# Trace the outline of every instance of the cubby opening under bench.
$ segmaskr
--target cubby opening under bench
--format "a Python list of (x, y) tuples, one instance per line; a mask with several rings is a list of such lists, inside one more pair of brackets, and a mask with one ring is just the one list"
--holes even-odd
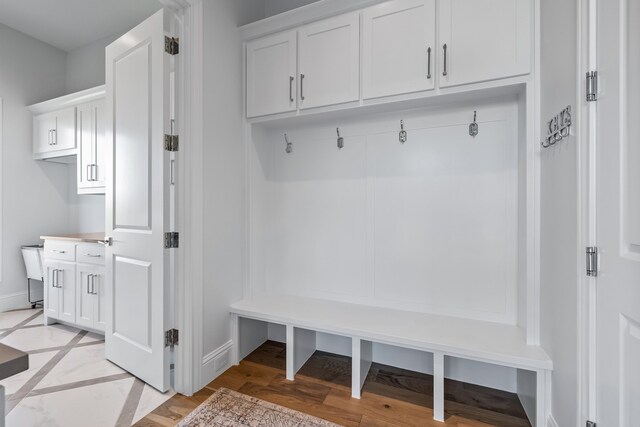
[(281, 327), (286, 330), (286, 378), (294, 382), (296, 374), (319, 347), (320, 334), (328, 334), (350, 340), (351, 344), (352, 378), (352, 398), (359, 398), (373, 360), (373, 344), (423, 351), (425, 362), (431, 362), (434, 381), (434, 420), (445, 421), (445, 397), (444, 382), (446, 365), (461, 359), (517, 369), (520, 375), (534, 375), (536, 384), (536, 411), (543, 411), (544, 388), (553, 368), (552, 361), (540, 347), (528, 345), (521, 330), (516, 326), (444, 316), (309, 298), (280, 295), (241, 301), (231, 306), (232, 320), (232, 338), (236, 344), (231, 362), (237, 364), (270, 338), (270, 329)]

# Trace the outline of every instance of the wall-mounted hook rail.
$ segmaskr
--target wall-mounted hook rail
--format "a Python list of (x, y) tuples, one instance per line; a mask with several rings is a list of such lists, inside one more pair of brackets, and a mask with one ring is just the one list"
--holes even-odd
[(403, 144), (407, 141), (408, 137), (407, 138), (407, 133), (405, 130), (404, 126), (404, 122), (402, 119), (400, 122), (400, 127), (401, 129), (399, 133), (399, 142)]
[(284, 136), (286, 144), (286, 148), (285, 151), (287, 154), (291, 154), (293, 150), (293, 147), (292, 142), (290, 142), (286, 133), (285, 132)]
[(479, 131), (479, 129), (477, 121), (477, 111), (474, 111), (474, 116), (473, 121), (469, 126), (469, 135), (473, 137), (477, 136)]
[(338, 149), (342, 149), (344, 146), (344, 139), (340, 134), (340, 129), (338, 128), (336, 128), (337, 136), (337, 145)]
[(570, 135), (570, 128), (572, 124), (571, 109), (570, 105), (563, 110), (549, 121), (547, 123), (547, 136), (541, 143), (542, 148), (549, 148)]

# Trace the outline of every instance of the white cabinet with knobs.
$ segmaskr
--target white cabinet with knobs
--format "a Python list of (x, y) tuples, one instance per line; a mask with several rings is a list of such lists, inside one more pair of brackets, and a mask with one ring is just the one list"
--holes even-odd
[(439, 47), (438, 51), (439, 63), (439, 87), (446, 87), (527, 74), (531, 72), (532, 28), (533, 7), (531, 0), (439, 0)]
[(363, 22), (362, 60), (363, 64), (363, 98), (368, 99), (431, 90), (435, 88), (436, 26), (436, 0), (397, 0), (376, 5), (362, 12)]
[(360, 36), (359, 13), (350, 13), (304, 26), (299, 31), (299, 68), (300, 90), (300, 108), (305, 109), (358, 101), (360, 88), (360, 61), (359, 56)]
[(91, 242), (59, 240), (46, 237), (45, 242), (44, 257), (45, 279), (44, 312), (47, 325), (59, 321), (85, 329), (101, 332), (105, 331), (106, 321), (106, 304), (104, 275), (105, 271), (105, 249), (103, 245)]
[(80, 105), (77, 109), (77, 131), (78, 151), (77, 166), (78, 194), (104, 194), (105, 190), (104, 172), (105, 112), (105, 100)]

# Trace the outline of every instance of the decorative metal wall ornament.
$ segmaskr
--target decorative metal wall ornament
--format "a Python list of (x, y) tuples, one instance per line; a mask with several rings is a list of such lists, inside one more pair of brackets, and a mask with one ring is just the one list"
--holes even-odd
[(477, 122), (477, 111), (474, 111), (474, 116), (473, 121), (469, 126), (469, 135), (473, 137), (477, 136), (478, 134), (479, 128)]
[(399, 139), (400, 143), (404, 144), (407, 140), (408, 139), (407, 134), (407, 133), (404, 128), (404, 122), (402, 119), (400, 122), (401, 131), (400, 129), (399, 135)]
[(344, 146), (344, 139), (345, 138), (341, 137), (339, 128), (336, 128), (337, 134), (337, 145), (338, 149), (342, 149)]
[(542, 148), (548, 148), (554, 145), (570, 135), (570, 128), (572, 124), (571, 110), (571, 106), (569, 105), (562, 111), (548, 122), (547, 123), (547, 136), (541, 143)]
[(291, 154), (293, 150), (293, 148), (292, 144), (289, 140), (287, 135), (285, 132), (284, 136), (286, 144), (286, 148), (285, 151), (287, 154)]

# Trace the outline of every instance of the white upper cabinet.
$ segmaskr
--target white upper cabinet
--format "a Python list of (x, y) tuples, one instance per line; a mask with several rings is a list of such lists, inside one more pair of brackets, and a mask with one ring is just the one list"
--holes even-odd
[(78, 159), (77, 163), (78, 193), (83, 194), (104, 194), (104, 190), (105, 184), (104, 180), (105, 120), (105, 100), (80, 105), (77, 110), (77, 123)]
[(300, 108), (304, 109), (345, 103), (359, 100), (360, 44), (359, 13), (352, 13), (328, 19), (301, 27), (299, 31), (299, 80)]
[(297, 109), (296, 99), (297, 95), (296, 86), (297, 76), (296, 52), (297, 48), (296, 37), (296, 31), (290, 31), (249, 42), (246, 49), (247, 109), (247, 117), (254, 117), (293, 111)]
[(439, 86), (446, 87), (526, 74), (531, 71), (532, 17), (532, 2), (528, 0), (439, 0)]
[(363, 98), (366, 99), (424, 91), (435, 88), (435, 59), (437, 55), (437, 47), (435, 43), (436, 28), (435, 23), (435, 0), (397, 0), (388, 2), (366, 9), (363, 13), (363, 50), (362, 54), (363, 68)]
[(57, 111), (40, 115), (34, 117), (34, 136), (33, 153), (38, 154), (51, 153), (76, 148), (75, 129), (76, 109), (73, 107)]

